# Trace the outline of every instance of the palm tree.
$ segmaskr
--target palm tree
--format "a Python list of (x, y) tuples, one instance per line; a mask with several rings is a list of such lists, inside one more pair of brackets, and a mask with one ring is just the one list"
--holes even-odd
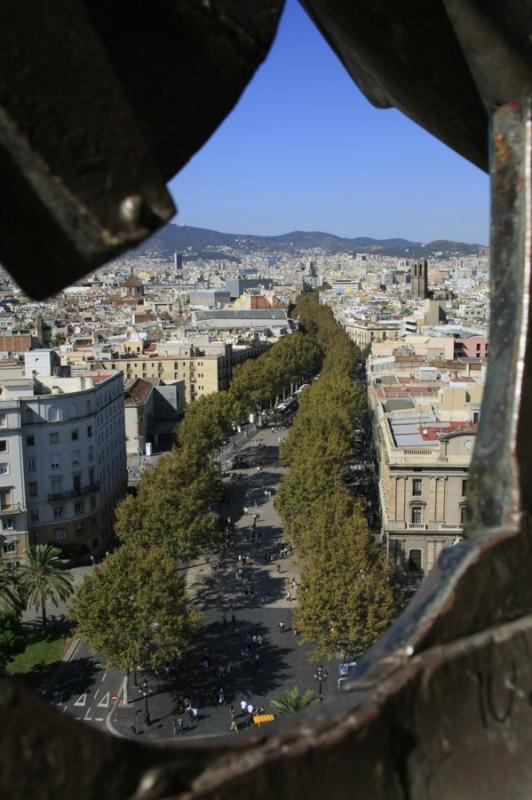
[(11, 566), (4, 562), (0, 562), (0, 612), (14, 612), (18, 614), (22, 609), (24, 605), (24, 599), (20, 576)]
[(71, 573), (63, 569), (68, 562), (61, 557), (61, 550), (51, 545), (39, 544), (28, 548), (25, 554), (25, 562), (21, 568), (22, 585), (26, 595), (28, 604), (36, 609), (41, 608), (43, 629), (46, 629), (46, 601), (51, 600), (56, 607), (59, 601), (67, 599), (73, 592), (73, 578)]
[(271, 701), (271, 705), (279, 716), (289, 715), (304, 709), (320, 702), (320, 698), (311, 690), (309, 689), (302, 695), (298, 687), (293, 687), (292, 689), (288, 689), (279, 696)]

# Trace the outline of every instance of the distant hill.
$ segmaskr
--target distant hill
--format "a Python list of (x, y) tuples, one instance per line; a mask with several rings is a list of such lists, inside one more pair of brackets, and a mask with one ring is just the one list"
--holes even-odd
[(330, 253), (351, 252), (381, 252), (386, 255), (403, 256), (413, 258), (433, 255), (434, 253), (468, 255), (478, 252), (478, 245), (439, 240), (425, 245), (400, 238), (384, 239), (380, 240), (369, 237), (345, 238), (319, 231), (308, 232), (302, 231), (295, 231), (275, 236), (264, 236), (224, 233), (206, 229), (170, 223), (135, 250), (131, 254), (158, 257), (171, 257), (175, 251), (182, 253), (185, 258), (205, 258), (238, 260), (238, 256), (260, 251), (273, 255), (284, 253), (294, 254), (314, 249)]

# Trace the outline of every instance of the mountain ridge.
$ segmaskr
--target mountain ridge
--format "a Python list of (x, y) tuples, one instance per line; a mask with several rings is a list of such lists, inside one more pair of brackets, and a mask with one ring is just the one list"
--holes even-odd
[[(277, 235), (236, 234), (220, 232), (215, 230), (169, 223), (131, 253), (135, 255), (170, 257), (176, 251), (182, 253), (185, 258), (234, 258), (239, 254), (244, 255), (260, 251), (271, 254), (287, 253), (294, 254), (302, 251), (321, 250), (332, 254), (344, 252), (378, 252), (383, 255), (402, 256), (413, 258), (427, 256), (437, 252), (447, 254), (468, 255), (477, 253), (480, 245), (475, 243), (454, 242), (441, 239), (431, 243), (414, 242), (401, 237), (382, 239), (361, 236), (350, 238), (319, 231), (293, 231)], [(227, 249), (233, 252), (227, 254)]]

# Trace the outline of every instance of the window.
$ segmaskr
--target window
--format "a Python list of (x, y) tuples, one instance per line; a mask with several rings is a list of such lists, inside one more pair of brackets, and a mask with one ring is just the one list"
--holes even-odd
[(14, 528), (14, 522), (13, 518), (6, 517), (8, 518), (2, 518), (2, 529), (5, 530), (13, 530)]
[(0, 427), (7, 427), (7, 414), (3, 413), (0, 413)]
[(58, 519), (63, 517), (64, 510), (63, 506), (58, 505), (60, 506), (54, 506), (53, 511), (53, 513), (54, 519)]
[(78, 450), (74, 450), (72, 454), (72, 466), (74, 467), (79, 466), (80, 462), (80, 451)]
[(479, 422), (479, 416), (480, 416), (479, 412), (474, 412), (473, 415), (473, 423), (475, 423), (475, 424)]
[(56, 453), (51, 455), (51, 469), (54, 470), (60, 469), (61, 465), (61, 461), (60, 454)]
[(48, 420), (51, 421), (58, 421), (62, 419), (61, 411), (58, 407), (54, 406), (50, 406), (48, 410)]
[(90, 468), (89, 471), (89, 484), (91, 484), (91, 485), (95, 483), (95, 472), (94, 468)]
[(73, 488), (74, 492), (79, 494), (81, 490), (81, 474), (77, 473), (79, 474), (75, 474), (72, 476), (73, 484)]
[(37, 482), (33, 481), (29, 481), (29, 495), (30, 497), (34, 497), (38, 496), (38, 486)]
[(51, 480), (51, 490), (54, 494), (55, 493), (61, 492), (62, 488), (62, 477), (53, 477)]
[(464, 497), (466, 496), (467, 488), (467, 483), (468, 483), (467, 479), (463, 479), (462, 482), (462, 496)]
[(411, 520), (412, 524), (422, 524), (422, 506), (412, 506), (411, 511)]
[(408, 571), (415, 572), (420, 572), (422, 569), (422, 553), (421, 549), (409, 549), (408, 566)]
[(36, 471), (36, 461), (35, 457), (30, 457), (27, 462), (28, 466), (28, 471), (31, 472)]
[(7, 440), (0, 440), (0, 452), (7, 452)]
[(26, 444), (29, 448), (30, 447), (34, 446), (35, 442), (34, 437), (33, 435), (28, 435), (26, 438)]
[(71, 433), (71, 440), (74, 441), (78, 441), (79, 439), (79, 431), (77, 430), (72, 430)]
[(418, 478), (414, 478), (412, 482), (412, 495), (415, 496), (421, 496), (422, 494), (422, 479)]
[(39, 521), (39, 510), (37, 509), (32, 509), (30, 512), (30, 518), (32, 522), (36, 522)]
[(90, 438), (91, 438), (93, 434), (93, 430), (92, 425), (89, 425), (87, 428), (87, 437)]
[(66, 538), (66, 530), (64, 529), (56, 529), (55, 531), (55, 535), (56, 541), (64, 541)]
[(13, 539), (4, 539), (3, 546), (3, 551), (5, 554), (10, 553), (16, 552), (16, 541)]
[(9, 474), (9, 466), (8, 462), (0, 462), (0, 475)]
[(463, 525), (465, 523), (467, 516), (467, 506), (464, 504), (460, 506), (460, 523)]
[(82, 514), (84, 511), (84, 503), (85, 502), (81, 501), (75, 503), (75, 513), (78, 514)]
[(59, 433), (55, 432), (56, 433), (50, 433), (49, 436), (49, 443), (52, 444), (58, 444), (59, 442)]

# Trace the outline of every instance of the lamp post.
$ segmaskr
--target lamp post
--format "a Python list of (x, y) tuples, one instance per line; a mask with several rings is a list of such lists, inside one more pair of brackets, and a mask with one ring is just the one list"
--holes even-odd
[(148, 683), (146, 679), (144, 679), (140, 688), (140, 692), (141, 692), (144, 699), (145, 708), (144, 709), (144, 724), (149, 727), (150, 723), (150, 717), (148, 703), (149, 690)]
[(322, 687), (323, 682), (327, 680), (328, 674), (327, 669), (320, 664), (315, 672), (314, 677), (318, 682), (318, 688), (319, 698), (321, 702), (323, 698)]

